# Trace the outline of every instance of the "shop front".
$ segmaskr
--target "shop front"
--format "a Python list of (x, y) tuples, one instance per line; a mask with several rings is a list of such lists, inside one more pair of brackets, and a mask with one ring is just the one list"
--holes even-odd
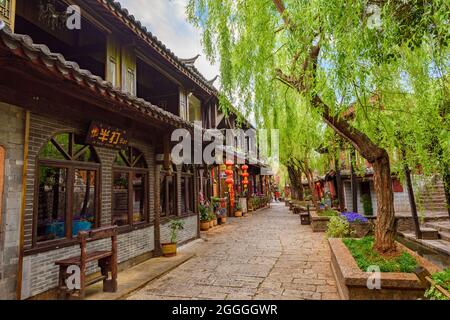
[[(160, 245), (169, 235), (168, 224), (172, 218), (185, 219), (185, 227), (178, 240), (180, 244), (198, 237), (198, 218), (195, 201), (196, 189), (196, 171), (195, 167), (177, 166), (168, 171), (158, 161), (158, 154), (165, 154), (163, 144), (167, 144), (168, 134), (175, 128), (193, 129), (191, 124), (144, 101), (123, 93), (74, 64), (40, 46), (33, 44), (29, 38), (1, 30), (0, 35), (0, 50), (2, 74), (0, 78), (0, 120), (2, 127), (3, 164), (9, 178), (5, 185), (6, 203), (2, 215), (7, 221), (9, 227), (1, 230), (4, 241), (0, 241), (5, 261), (2, 265), (8, 278), (1, 285), (2, 298), (53, 298), (58, 281), (58, 268), (54, 262), (79, 254), (78, 232), (110, 225), (118, 226), (118, 256), (119, 270), (160, 254)], [(110, 242), (97, 240), (88, 249), (109, 250)], [(88, 266), (88, 273), (95, 273), (99, 269), (93, 264)]]

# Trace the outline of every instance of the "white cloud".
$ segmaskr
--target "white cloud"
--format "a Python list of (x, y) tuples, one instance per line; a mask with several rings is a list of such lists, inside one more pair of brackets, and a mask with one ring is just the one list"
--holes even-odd
[(120, 0), (121, 5), (126, 8), (138, 20), (172, 51), (180, 58), (191, 58), (201, 53), (201, 57), (196, 62), (197, 69), (204, 75), (206, 79), (211, 79), (220, 73), (217, 65), (211, 65), (205, 57), (201, 43), (201, 33), (188, 22), (185, 11), (187, 0)]

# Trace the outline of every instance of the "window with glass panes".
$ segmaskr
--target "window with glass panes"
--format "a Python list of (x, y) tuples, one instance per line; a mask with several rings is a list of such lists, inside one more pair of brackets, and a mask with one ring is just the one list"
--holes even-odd
[(148, 221), (148, 171), (146, 162), (143, 153), (133, 147), (129, 147), (125, 150), (120, 150), (116, 156), (113, 169), (112, 204), (112, 221), (113, 225), (123, 226), (140, 224)]
[(63, 133), (55, 136), (40, 150), (38, 160), (35, 195), (36, 203), (35, 210), (33, 244), (40, 244), (60, 240), (69, 240), (77, 236), (78, 232), (92, 229), (99, 224), (99, 212), (98, 208), (99, 200), (99, 173), (100, 165), (93, 146), (83, 144), (84, 138), (73, 133)]
[(174, 165), (170, 171), (165, 170), (161, 171), (160, 178), (160, 217), (172, 216), (177, 215), (177, 197), (176, 174), (177, 170)]
[(184, 165), (181, 174), (180, 188), (181, 194), (180, 204), (181, 202), (181, 214), (187, 214), (195, 212), (194, 205), (195, 198), (194, 185), (194, 174), (192, 166)]

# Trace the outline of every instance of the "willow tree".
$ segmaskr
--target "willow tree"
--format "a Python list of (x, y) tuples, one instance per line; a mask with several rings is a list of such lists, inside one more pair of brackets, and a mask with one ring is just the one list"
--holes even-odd
[(306, 178), (314, 206), (318, 209), (319, 203), (317, 194), (314, 191), (314, 170), (322, 160), (320, 155), (316, 151), (323, 143), (323, 134), (324, 128), (316, 114), (312, 114), (307, 110), (305, 101), (297, 92), (284, 88), (280, 84), (274, 88), (273, 101), (284, 106), (280, 108), (272, 108), (267, 111), (267, 115), (260, 125), (266, 128), (275, 129), (279, 130), (279, 143), (280, 161), (287, 167), (291, 183), (294, 193), (301, 194), (303, 189), (302, 180), (303, 175)]
[[(339, 135), (349, 142), (374, 167), (374, 186), (378, 204), (375, 247), (381, 254), (395, 251), (395, 223), (389, 153), (382, 135), (369, 134), (364, 118), (370, 113), (372, 117), (384, 118), (383, 108), (387, 107), (379, 88), (384, 88), (386, 83), (406, 83), (405, 87), (411, 87), (410, 83), (421, 82), (422, 78), (406, 68), (408, 55), (418, 48), (432, 48), (418, 58), (425, 67), (431, 62), (440, 67), (448, 65), (448, 59), (436, 59), (435, 52), (447, 51), (448, 6), (445, 0), (426, 1), (418, 0), (365, 1), (333, 0), (190, 0), (187, 9), (190, 20), (203, 29), (203, 40), (206, 53), (211, 59), (220, 58), (223, 94), (229, 98), (239, 94), (243, 107), (253, 109), (257, 118), (269, 118), (271, 108), (279, 109), (283, 105), (273, 98), (278, 81), (293, 89), (307, 101), (311, 110), (316, 113)], [(360, 116), (350, 123), (343, 115), (351, 105)], [(375, 96), (378, 103), (371, 103)]]

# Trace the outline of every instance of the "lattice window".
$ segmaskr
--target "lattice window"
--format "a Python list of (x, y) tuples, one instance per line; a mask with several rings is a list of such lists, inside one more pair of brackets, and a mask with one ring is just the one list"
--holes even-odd
[(0, 16), (7, 19), (8, 20), (10, 20), (10, 14), (11, 4), (11, 0), (0, 0)]

